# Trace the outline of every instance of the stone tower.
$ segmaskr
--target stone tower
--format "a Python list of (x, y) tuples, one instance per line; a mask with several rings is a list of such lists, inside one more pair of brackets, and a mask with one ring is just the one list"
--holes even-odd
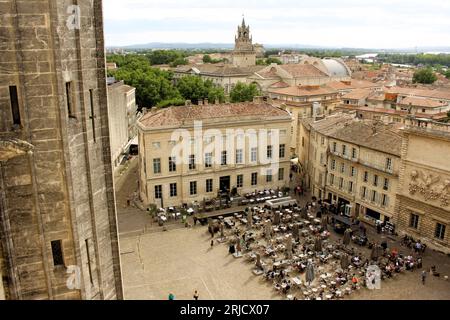
[(252, 42), (252, 38), (250, 34), (250, 26), (246, 26), (244, 18), (243, 18), (241, 26), (238, 26), (238, 32), (235, 38), (235, 46), (232, 55), (232, 61), (234, 66), (241, 67), (245, 67), (252, 66), (256, 65), (256, 51)]
[(0, 296), (4, 294), (7, 299), (123, 299), (114, 191), (109, 138), (102, 10), (102, 0), (60, 0), (6, 0), (0, 2), (0, 12), (2, 19), (2, 40), (0, 45), (0, 264), (2, 280)]

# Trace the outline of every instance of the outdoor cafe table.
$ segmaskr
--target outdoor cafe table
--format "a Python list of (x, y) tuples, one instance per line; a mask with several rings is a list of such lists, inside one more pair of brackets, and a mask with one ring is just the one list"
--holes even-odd
[(293, 283), (299, 286), (302, 284), (301, 280), (297, 277), (293, 277), (292, 279)]

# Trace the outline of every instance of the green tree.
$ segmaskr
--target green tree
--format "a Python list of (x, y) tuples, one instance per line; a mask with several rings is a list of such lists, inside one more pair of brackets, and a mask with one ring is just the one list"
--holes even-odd
[(265, 60), (263, 59), (257, 59), (256, 61), (256, 65), (266, 65)]
[(136, 88), (136, 102), (140, 108), (144, 107), (149, 108), (156, 105), (163, 100), (172, 99), (181, 97), (177, 90), (173, 86), (171, 82), (173, 77), (172, 73), (154, 68), (152, 68), (148, 59), (142, 55), (127, 55), (125, 56), (112, 56), (107, 60), (118, 63), (119, 69), (108, 72), (109, 75), (114, 77), (119, 80), (123, 80), (127, 84)]
[(448, 79), (450, 79), (450, 69), (444, 72), (444, 76)]
[(203, 62), (206, 63), (211, 63), (213, 60), (210, 55), (206, 54), (203, 56)]
[(217, 101), (221, 102), (219, 103), (224, 103), (225, 101), (225, 96), (224, 89), (221, 87), (213, 87), (209, 89), (208, 96), (208, 101), (209, 99), (210, 103), (214, 103)]
[(199, 100), (202, 100), (208, 98), (209, 101), (213, 102), (218, 99), (221, 103), (225, 101), (225, 96), (223, 88), (218, 86), (215, 86), (212, 81), (208, 80), (204, 81), (202, 78), (195, 76), (185, 76), (178, 80), (177, 84), (177, 88), (182, 97), (187, 100), (191, 100), (193, 103), (197, 104)]
[(188, 64), (188, 60), (184, 58), (180, 57), (176, 59), (171, 63), (170, 64), (171, 67), (176, 67), (180, 65), (186, 65)]
[(238, 82), (235, 87), (231, 90), (230, 95), (231, 102), (238, 102), (253, 101), (253, 98), (261, 94), (256, 84), (253, 83), (248, 85), (240, 82)]
[(160, 101), (156, 106), (158, 108), (163, 108), (171, 106), (180, 106), (185, 104), (185, 100), (183, 98), (179, 97), (180, 98), (176, 98), (164, 100)]
[(416, 71), (413, 76), (413, 83), (431, 84), (435, 82), (437, 78), (434, 72), (431, 68), (423, 68)]
[(271, 65), (269, 64), (275, 63), (279, 65), (283, 64), (282, 63), (278, 58), (272, 58), (270, 57), (266, 59), (265, 64), (267, 65)]

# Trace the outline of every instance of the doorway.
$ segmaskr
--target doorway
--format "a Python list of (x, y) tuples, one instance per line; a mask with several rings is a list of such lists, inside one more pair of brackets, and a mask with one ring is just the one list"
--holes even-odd
[(222, 176), (224, 177), (220, 177), (219, 188), (220, 188), (220, 192), (229, 192), (230, 190), (230, 183), (231, 179), (230, 176)]

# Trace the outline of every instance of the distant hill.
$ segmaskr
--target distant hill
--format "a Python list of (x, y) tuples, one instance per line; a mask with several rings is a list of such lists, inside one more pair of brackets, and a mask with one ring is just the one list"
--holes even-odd
[[(398, 53), (423, 53), (427, 52), (440, 53), (450, 53), (450, 47), (446, 46), (428, 46), (409, 48), (401, 48), (397, 49), (385, 48), (350, 48), (340, 47), (342, 48), (335, 47), (314, 45), (296, 44), (264, 44), (265, 49), (305, 49), (314, 50), (314, 49), (350, 51), (354, 52), (356, 51), (364, 53), (371, 52)], [(211, 43), (207, 42), (201, 43), (172, 43), (152, 42), (145, 44), (140, 44), (124, 46), (108, 46), (108, 49), (125, 49), (130, 50), (159, 49), (180, 49), (187, 50), (204, 49), (227, 50), (232, 50), (235, 44), (227, 43)]]

